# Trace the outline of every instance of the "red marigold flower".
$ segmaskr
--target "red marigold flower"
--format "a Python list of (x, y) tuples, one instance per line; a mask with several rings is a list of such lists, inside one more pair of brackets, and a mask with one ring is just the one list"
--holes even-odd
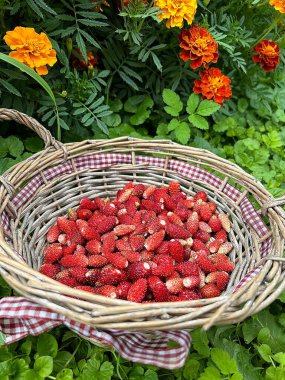
[(183, 49), (180, 53), (180, 58), (184, 61), (191, 61), (190, 65), (193, 70), (203, 65), (206, 68), (208, 68), (208, 62), (217, 62), (218, 56), (218, 45), (209, 32), (204, 28), (194, 25), (189, 29), (182, 32), (179, 37), (180, 43), (180, 47)]
[(253, 61), (260, 64), (263, 68), (265, 71), (269, 71), (274, 70), (279, 63), (280, 61), (280, 49), (278, 45), (273, 41), (268, 40), (264, 39), (254, 47), (253, 52), (258, 54), (253, 54)]
[(98, 56), (92, 51), (88, 51), (87, 56), (88, 61), (86, 63), (79, 49), (76, 48), (75, 50), (75, 54), (72, 55), (73, 60), (72, 61), (72, 66), (78, 70), (84, 70), (84, 69), (96, 67), (98, 64)]
[(212, 99), (216, 102), (222, 105), (223, 101), (231, 99), (232, 93), (230, 85), (231, 81), (230, 78), (225, 75), (217, 68), (211, 68), (200, 72), (201, 79), (195, 80), (194, 85), (193, 91), (197, 94), (202, 94), (202, 99)]

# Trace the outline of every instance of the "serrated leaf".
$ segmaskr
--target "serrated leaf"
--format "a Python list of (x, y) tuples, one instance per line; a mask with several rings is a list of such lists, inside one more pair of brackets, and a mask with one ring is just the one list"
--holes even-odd
[(24, 147), (23, 143), (18, 137), (14, 136), (8, 136), (10, 137), (6, 138), (6, 145), (11, 156), (15, 157), (19, 157), (23, 152), (24, 151)]
[(271, 348), (266, 344), (262, 344), (259, 346), (255, 346), (256, 348), (263, 360), (269, 363), (271, 363), (271, 361), (270, 356), (272, 355)]
[(168, 125), (168, 132), (170, 132), (176, 129), (180, 124), (180, 122), (176, 119), (172, 119)]
[(50, 375), (53, 369), (53, 361), (52, 357), (48, 356), (43, 356), (36, 359), (34, 365), (34, 369), (39, 375), (40, 376), (44, 378)]
[(197, 380), (222, 380), (222, 378), (218, 369), (214, 367), (207, 367), (204, 371), (198, 378)]
[(201, 116), (209, 116), (211, 115), (220, 109), (221, 106), (217, 103), (211, 100), (203, 100), (199, 105), (197, 109), (196, 113)]
[(266, 369), (266, 375), (265, 380), (284, 380), (285, 378), (285, 368), (279, 368), (281, 367), (276, 368), (274, 367), (270, 367)]
[(258, 343), (268, 343), (270, 340), (270, 331), (267, 327), (263, 327), (265, 328), (262, 328), (259, 332), (257, 337)]
[(138, 74), (133, 70), (126, 66), (122, 66), (122, 70), (128, 75), (134, 78), (135, 78), (141, 82), (143, 81), (140, 75)]
[(205, 130), (210, 128), (207, 120), (203, 117), (199, 115), (195, 114), (193, 114), (188, 117), (189, 122), (193, 124), (194, 126), (194, 127)]
[(56, 340), (54, 336), (50, 334), (43, 334), (39, 336), (37, 344), (37, 353), (41, 356), (50, 356), (54, 358), (57, 354), (58, 350), (58, 345)]
[(221, 349), (217, 348), (213, 348), (212, 350), (211, 348), (211, 357), (213, 361), (219, 369), (223, 375), (229, 375), (237, 372), (238, 371), (236, 362), (234, 359), (230, 358), (229, 354), (225, 351)]
[(40, 151), (43, 147), (44, 145), (43, 140), (42, 140), (38, 137), (34, 136), (36, 137), (31, 137), (24, 140), (25, 149), (29, 151), (34, 153)]
[(272, 356), (275, 361), (279, 363), (283, 366), (285, 366), (285, 354), (284, 352), (280, 352)]
[(57, 13), (51, 8), (42, 0), (37, 0), (37, 5), (47, 12), (53, 15), (57, 15)]
[(169, 89), (164, 89), (162, 94), (164, 103), (168, 105), (165, 107), (164, 108), (167, 113), (173, 116), (178, 116), (180, 112), (181, 112), (183, 108), (183, 104), (179, 96), (173, 91)]
[(209, 357), (210, 355), (209, 342), (207, 334), (204, 330), (200, 329), (196, 329), (191, 333), (193, 342), (193, 347), (198, 353), (204, 357)]
[(67, 368), (63, 369), (57, 374), (56, 379), (57, 380), (72, 380), (73, 378), (73, 371), (71, 369)]
[(81, 53), (85, 61), (86, 63), (88, 59), (87, 56), (87, 52), (85, 43), (80, 33), (81, 32), (77, 32), (76, 37), (76, 42)]
[(99, 44), (92, 36), (85, 31), (84, 30), (80, 30), (81, 35), (87, 40), (90, 44), (99, 49), (101, 49), (101, 48)]
[(189, 124), (185, 123), (187, 122), (183, 122), (179, 124), (179, 125), (175, 130), (174, 132), (175, 136), (179, 143), (183, 144), (187, 144), (190, 138), (190, 129)]
[(0, 78), (0, 82), (4, 88), (6, 88), (10, 93), (15, 95), (19, 97), (22, 97), (21, 93), (10, 83), (7, 81)]
[(102, 27), (107, 26), (107, 23), (95, 20), (87, 19), (78, 19), (77, 21), (84, 25), (94, 27)]
[(197, 360), (189, 358), (187, 360), (183, 369), (183, 375), (186, 380), (196, 380), (197, 378), (200, 367), (200, 362)]
[(193, 93), (189, 96), (187, 103), (187, 105), (186, 110), (188, 114), (193, 114), (195, 111), (199, 103), (199, 96), (197, 94)]
[(36, 4), (34, 1), (35, 0), (26, 0), (27, 3), (34, 12), (41, 18), (43, 18), (43, 15), (40, 9)]
[(120, 71), (119, 70), (119, 74), (123, 81), (125, 82), (131, 87), (137, 91), (139, 90), (139, 89), (135, 82), (127, 75), (124, 72)]

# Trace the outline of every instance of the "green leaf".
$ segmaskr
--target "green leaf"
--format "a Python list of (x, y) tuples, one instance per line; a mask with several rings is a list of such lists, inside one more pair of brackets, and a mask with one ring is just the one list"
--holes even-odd
[(265, 380), (284, 380), (285, 378), (285, 368), (280, 368), (270, 367), (266, 369), (266, 373)]
[[(4, 344), (6, 339), (5, 335), (1, 332), (0, 333), (0, 346)], [(0, 358), (1, 356), (1, 351), (0, 353)]]
[[(55, 372), (60, 372), (66, 366), (68, 362), (70, 367), (74, 362), (74, 359), (71, 353), (67, 351), (58, 351), (58, 352), (53, 362)], [(75, 339), (75, 338), (76, 337), (72, 338)]]
[(271, 363), (270, 355), (271, 356), (272, 354), (271, 349), (267, 344), (263, 344), (259, 346), (255, 346), (257, 350), (262, 358), (264, 360), (269, 363)]
[(38, 137), (34, 136), (36, 137), (31, 137), (24, 140), (24, 143), (25, 149), (29, 151), (34, 153), (39, 151), (43, 149), (44, 144), (42, 139)]
[(195, 330), (191, 332), (193, 344), (193, 348), (201, 355), (204, 357), (209, 357), (210, 355), (209, 342), (207, 334), (203, 329), (195, 329)]
[(270, 340), (270, 331), (267, 327), (263, 327), (265, 328), (262, 328), (259, 332), (257, 337), (258, 343), (268, 343)]
[(211, 357), (213, 361), (220, 370), (222, 374), (227, 375), (235, 373), (238, 371), (236, 362), (235, 360), (230, 358), (229, 354), (225, 351), (221, 349), (217, 348), (213, 348), (212, 350), (211, 348)]
[(40, 375), (38, 376), (44, 377), (48, 376), (52, 373), (53, 367), (53, 361), (52, 357), (48, 356), (41, 356), (35, 360), (34, 366), (34, 370)]
[(195, 127), (201, 129), (209, 129), (209, 125), (207, 120), (203, 117), (199, 115), (195, 114), (193, 114), (188, 117), (189, 122), (191, 122), (194, 126)]
[(103, 380), (111, 380), (112, 376), (114, 372), (114, 368), (113, 364), (107, 361), (104, 361), (100, 368), (100, 376), (99, 378)]
[(120, 125), (121, 123), (121, 118), (119, 114), (114, 113), (108, 116), (103, 117), (102, 120), (108, 127), (116, 127)]
[(285, 354), (284, 352), (280, 352), (272, 356), (274, 360), (282, 365), (282, 367), (285, 366)]
[(238, 111), (242, 113), (244, 113), (247, 109), (249, 105), (248, 101), (246, 101), (248, 100), (244, 98), (240, 98), (238, 101)]
[(180, 124), (180, 122), (176, 119), (172, 119), (168, 125), (168, 132), (170, 132), (176, 129)]
[(183, 369), (183, 375), (186, 380), (196, 380), (199, 372), (200, 366), (200, 362), (197, 360), (188, 358)]
[(10, 83), (7, 81), (0, 78), (0, 82), (4, 88), (5, 87), (11, 94), (17, 95), (16, 96), (20, 97), (22, 96), (20, 92)]
[(121, 71), (119, 71), (119, 74), (122, 80), (135, 90), (138, 91), (139, 89), (137, 85), (128, 75)]
[(187, 144), (190, 138), (190, 129), (189, 125), (185, 122), (183, 122), (179, 124), (179, 125), (175, 130), (174, 132), (175, 136), (179, 143), (183, 144)]
[(14, 136), (9, 136), (6, 140), (7, 147), (9, 152), (11, 156), (15, 157), (19, 157), (23, 152), (24, 150), (24, 146), (22, 142), (18, 137)]
[(222, 380), (222, 378), (218, 369), (214, 367), (207, 367), (204, 371), (198, 378), (197, 380)]
[(144, 374), (144, 380), (158, 380), (158, 376), (156, 372), (154, 370), (148, 369)]
[(70, 369), (66, 368), (62, 370), (57, 374), (56, 379), (57, 380), (72, 380), (73, 378), (73, 371)]
[(56, 357), (58, 350), (58, 344), (54, 336), (50, 334), (43, 334), (39, 336), (37, 344), (37, 351), (40, 357), (41, 356), (47, 356)]
[(79, 31), (78, 31), (76, 35), (76, 42), (81, 53), (85, 61), (86, 63), (88, 59), (87, 56), (87, 51), (85, 43)]
[(164, 89), (162, 94), (164, 103), (168, 105), (165, 107), (164, 108), (167, 113), (173, 116), (178, 116), (180, 112), (181, 112), (183, 108), (183, 104), (179, 96), (173, 91), (169, 89)]
[(211, 115), (220, 109), (221, 107), (219, 104), (211, 100), (203, 100), (199, 105), (197, 110), (196, 113), (202, 116), (209, 116)]
[(199, 96), (197, 94), (193, 93), (189, 96), (187, 103), (187, 105), (186, 110), (188, 114), (193, 114), (196, 110), (199, 103)]

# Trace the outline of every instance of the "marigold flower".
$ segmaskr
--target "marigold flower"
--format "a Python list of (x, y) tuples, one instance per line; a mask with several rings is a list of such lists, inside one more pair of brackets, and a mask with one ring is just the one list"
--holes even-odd
[(167, 19), (166, 26), (168, 28), (172, 27), (176, 27), (182, 28), (185, 19), (188, 23), (188, 24), (192, 24), (196, 12), (197, 6), (197, 0), (155, 0), (154, 6), (159, 7), (162, 13), (158, 14), (159, 19), (162, 20)]
[(211, 68), (204, 71), (201, 71), (200, 74), (201, 79), (194, 80), (194, 86), (193, 91), (197, 94), (202, 94), (202, 99), (212, 99), (216, 102), (222, 105), (223, 101), (231, 99), (232, 93), (230, 85), (231, 81), (230, 78), (225, 75), (217, 68)]
[(53, 66), (57, 60), (55, 51), (52, 47), (52, 45), (46, 34), (42, 32), (43, 33), (38, 34), (33, 28), (25, 27), (17, 27), (12, 31), (8, 31), (4, 37), (4, 41), (13, 51), (8, 54), (15, 59), (23, 63), (29, 67), (37, 71), (39, 75), (45, 75), (49, 72), (46, 65)]
[(83, 70), (88, 68), (93, 68), (97, 66), (98, 64), (98, 56), (92, 51), (88, 51), (87, 54), (87, 63), (84, 59), (82, 55), (80, 50), (77, 48), (73, 50), (77, 53), (72, 55), (73, 60), (72, 61), (72, 66), (77, 69), (81, 69)]
[(260, 64), (263, 68), (265, 72), (266, 71), (274, 70), (279, 63), (280, 61), (280, 49), (278, 45), (273, 41), (267, 40), (263, 40), (255, 46), (253, 51), (258, 54), (253, 55), (253, 61)]
[(277, 10), (282, 13), (285, 13), (285, 0), (271, 0), (269, 1), (270, 5), (271, 5)]
[(201, 27), (194, 25), (189, 29), (182, 32), (179, 37), (180, 43), (180, 47), (183, 49), (180, 53), (180, 58), (184, 61), (191, 61), (190, 65), (193, 70), (203, 65), (206, 68), (208, 68), (208, 62), (217, 62), (218, 56), (218, 45), (209, 32), (205, 29)]

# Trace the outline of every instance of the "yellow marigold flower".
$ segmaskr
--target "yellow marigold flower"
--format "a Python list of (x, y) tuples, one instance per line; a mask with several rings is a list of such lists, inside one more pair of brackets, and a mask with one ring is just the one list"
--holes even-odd
[(155, 6), (160, 8), (163, 12), (157, 16), (162, 20), (167, 19), (166, 24), (167, 28), (176, 27), (182, 28), (185, 19), (189, 25), (192, 23), (196, 12), (197, 6), (197, 0), (155, 0)]
[(270, 0), (269, 2), (274, 8), (282, 13), (285, 13), (285, 0)]
[(52, 45), (46, 34), (42, 32), (41, 35), (35, 32), (34, 28), (22, 27), (17, 27), (12, 31), (8, 31), (4, 37), (4, 40), (6, 43), (13, 51), (9, 53), (10, 56), (19, 61), (23, 63), (29, 67), (36, 70), (39, 75), (46, 75), (48, 72), (46, 65), (53, 66), (57, 61), (55, 49), (52, 49)]

